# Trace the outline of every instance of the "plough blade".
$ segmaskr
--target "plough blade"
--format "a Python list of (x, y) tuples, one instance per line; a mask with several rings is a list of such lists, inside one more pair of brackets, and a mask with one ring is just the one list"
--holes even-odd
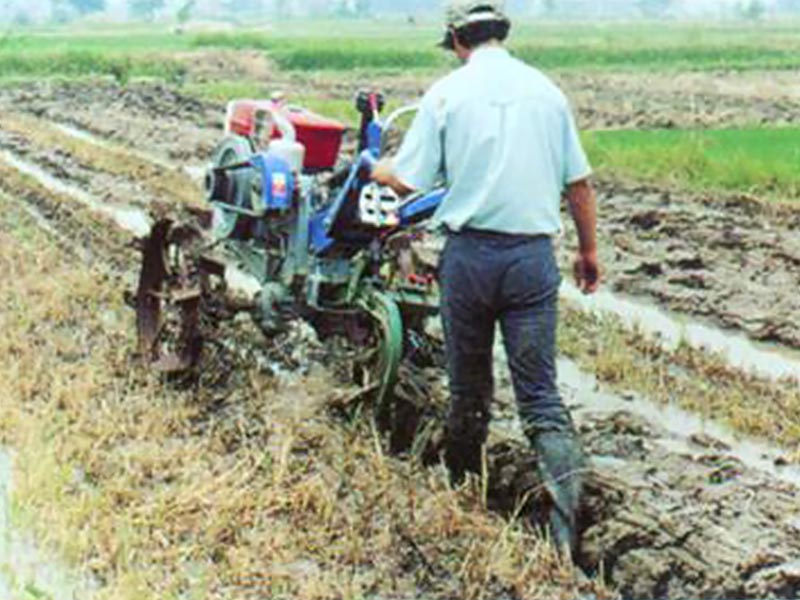
[(177, 227), (169, 220), (162, 220), (155, 224), (149, 236), (143, 240), (142, 251), (143, 256), (142, 267), (136, 297), (137, 327), (139, 355), (144, 362), (160, 373), (174, 374), (189, 370), (197, 365), (202, 349), (202, 337), (200, 333), (200, 323), (205, 275), (190, 251), (192, 243), (201, 236), (198, 231), (185, 227)]

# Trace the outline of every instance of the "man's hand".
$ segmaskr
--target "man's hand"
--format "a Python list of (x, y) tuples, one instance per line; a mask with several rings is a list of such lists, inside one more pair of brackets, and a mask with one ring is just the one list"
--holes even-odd
[(600, 267), (596, 251), (585, 253), (579, 252), (573, 266), (576, 286), (585, 294), (593, 294), (599, 289), (600, 283)]
[(407, 196), (415, 191), (415, 190), (404, 183), (396, 176), (393, 163), (391, 159), (382, 159), (374, 166), (371, 177), (373, 181), (381, 185), (389, 187), (401, 197)]
[(574, 265), (574, 273), (577, 286), (586, 294), (593, 294), (598, 290), (601, 279), (601, 275), (597, 251), (596, 231), (597, 227), (597, 213), (595, 193), (590, 182), (586, 179), (570, 184), (564, 194), (577, 229), (580, 250)]
[(391, 159), (385, 158), (378, 161), (373, 168), (371, 176), (375, 182), (381, 185), (388, 185), (389, 181), (394, 177), (394, 169)]

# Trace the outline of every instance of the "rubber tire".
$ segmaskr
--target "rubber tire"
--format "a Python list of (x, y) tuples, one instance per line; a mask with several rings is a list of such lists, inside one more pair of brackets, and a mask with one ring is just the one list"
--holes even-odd
[[(254, 154), (255, 150), (250, 140), (244, 137), (232, 135), (223, 139), (212, 152), (212, 168), (217, 168), (245, 162)], [(214, 237), (218, 239), (243, 239), (249, 236), (252, 220), (243, 216), (214, 209)], [(241, 208), (252, 208), (251, 195), (255, 175), (251, 169), (241, 169), (232, 174), (235, 181), (235, 192), (234, 205)]]

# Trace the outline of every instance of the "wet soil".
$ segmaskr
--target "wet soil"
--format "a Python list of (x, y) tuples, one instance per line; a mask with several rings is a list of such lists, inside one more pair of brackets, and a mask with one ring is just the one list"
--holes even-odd
[[(582, 129), (628, 128), (691, 128), (794, 124), (800, 122), (800, 76), (792, 72), (765, 72), (746, 73), (676, 73), (672, 76), (644, 73), (560, 73), (551, 74), (573, 102)], [(101, 80), (93, 82), (39, 82), (0, 90), (0, 110), (24, 111), (57, 122), (67, 124), (158, 157), (183, 163), (204, 164), (222, 129), (224, 112), (223, 104), (200, 100), (163, 83), (134, 82), (124, 87), (108, 81)], [(399, 75), (355, 78), (346, 74), (297, 74), (275, 73), (263, 57), (249, 53), (234, 57), (228, 52), (197, 52), (186, 56), (194, 81), (217, 80), (219, 73), (229, 73), (228, 78), (260, 81), (291, 96), (313, 92), (317, 97), (350, 101), (355, 90), (370, 87), (382, 89), (394, 102), (416, 102), (436, 76)]]
[[(601, 252), (608, 284), (617, 292), (654, 299), (671, 311), (707, 318), (717, 324), (744, 332), (752, 339), (800, 348), (800, 299), (796, 292), (800, 279), (800, 212), (784, 210), (744, 199), (703, 198), (651, 189), (606, 185), (600, 191), (600, 226)], [(561, 252), (566, 264), (576, 243), (571, 233)]]
[(137, 149), (145, 149), (157, 156), (180, 162), (206, 162), (221, 133), (224, 119), (224, 107), (192, 98), (164, 85), (148, 83), (133, 83), (124, 87), (109, 82), (99, 81), (91, 83), (31, 83), (0, 92), (0, 110), (24, 111), (56, 122), (75, 126), (103, 138), (113, 140)]
[[(778, 474), (773, 467), (763, 468), (770, 450), (764, 447), (754, 453), (729, 438), (723, 431), (705, 427), (694, 417), (650, 405), (642, 398), (625, 399), (597, 389), (595, 381), (562, 360), (562, 394), (573, 409), (591, 465), (585, 476), (585, 499), (582, 515), (582, 545), (576, 562), (589, 573), (602, 576), (625, 598), (793, 598), (800, 594), (800, 577), (795, 560), (800, 547), (800, 505), (796, 502), (798, 477), (795, 471)], [(502, 369), (489, 442), (489, 507), (502, 512), (519, 514), (537, 524), (550, 504), (536, 474), (536, 459), (530, 450), (515, 418), (507, 371)], [(446, 403), (441, 369), (431, 368), (424, 371), (405, 369), (400, 402), (415, 402), (427, 428), (443, 421)], [(425, 434), (435, 445), (442, 433)], [(417, 413), (405, 405), (401, 413), (412, 416)]]
[[(767, 211), (755, 203), (737, 199), (698, 198), (671, 192), (614, 185), (601, 189), (601, 238), (608, 242), (601, 245), (608, 283), (615, 291), (654, 299), (671, 311), (709, 318), (716, 324), (741, 330), (754, 339), (800, 347), (800, 302), (792, 291), (800, 280), (800, 239), (796, 233), (800, 218), (788, 211)], [(219, 136), (223, 107), (198, 101), (160, 84), (136, 83), (124, 89), (110, 83), (82, 84), (56, 84), (40, 83), (0, 92), (0, 107), (11, 106), (95, 135), (98, 140), (113, 140), (158, 157), (184, 164), (201, 165)], [(54, 148), (35, 148), (19, 136), (0, 131), (0, 146), (45, 167), (51, 174), (87, 188), (92, 195), (105, 201), (145, 204), (155, 201), (136, 181), (99, 172)], [(712, 97), (720, 96), (735, 104), (773, 102), (791, 108), (800, 101), (794, 74), (781, 74), (768, 84), (760, 73), (739, 78), (723, 74), (691, 74), (679, 76), (687, 90)], [(605, 94), (624, 94), (633, 89), (655, 96), (677, 113), (684, 114), (662, 77), (643, 85), (646, 75), (565, 75), (564, 86), (601, 91)]]
[[(78, 171), (84, 170), (68, 161), (61, 161), (62, 156), (42, 155), (28, 152), (26, 147), (24, 152), (18, 153), (8, 149), (16, 146), (12, 143), (8, 143), (0, 131), (0, 158), (18, 171), (35, 179), (47, 189), (66, 196), (84, 205), (95, 213), (103, 214), (117, 223), (120, 228), (137, 236), (146, 236), (150, 229), (150, 220), (147, 212), (133, 204), (124, 204), (110, 197), (112, 193), (117, 197), (113, 184), (117, 180), (103, 173), (98, 173), (96, 178), (89, 178), (89, 184), (79, 187), (80, 179), (76, 180), (74, 176), (68, 176), (67, 165)], [(103, 196), (93, 193), (87, 193), (86, 189), (93, 190), (108, 190)], [(53, 171), (67, 176), (58, 177), (52, 174)], [(133, 196), (140, 200), (142, 196)], [(48, 169), (39, 165), (47, 165)], [(124, 182), (120, 187), (124, 190)]]
[[(580, 428), (583, 441), (592, 458), (593, 469), (587, 475), (581, 552), (577, 562), (591, 572), (602, 572), (624, 598), (795, 598), (800, 592), (800, 577), (795, 563), (800, 544), (797, 534), (800, 512), (796, 499), (797, 489), (746, 467), (711, 438), (699, 438), (693, 443), (678, 442), (679, 451), (673, 448), (674, 437), (656, 424), (624, 411), (608, 415), (584, 416)], [(534, 482), (525, 482), (525, 474), (534, 468), (534, 458), (520, 448), (500, 443), (493, 448), (494, 468), (500, 479), (493, 482), (496, 499), (534, 489)]]
[(795, 72), (764, 72), (746, 73), (653, 73), (620, 73), (564, 74), (554, 77), (570, 98), (576, 110), (580, 126), (587, 129), (710, 128), (761, 125), (775, 126), (800, 123), (800, 76)]
[[(594, 411), (590, 405), (580, 414), (580, 427), (595, 467), (590, 477), (581, 565), (604, 573), (626, 598), (736, 597), (797, 597), (800, 593), (800, 570), (794, 560), (800, 550), (800, 506), (796, 501), (797, 489), (771, 474), (746, 464), (724, 443), (707, 436), (689, 439), (631, 411)], [(800, 306), (793, 292), (800, 281), (799, 217), (788, 212), (772, 211), (746, 201), (719, 202), (646, 189), (606, 186), (602, 191), (602, 233), (611, 242), (603, 249), (609, 282), (616, 290), (657, 300), (674, 311), (707, 317), (723, 325), (740, 329), (754, 338), (800, 347)], [(219, 135), (220, 108), (191, 100), (160, 86), (136, 85), (124, 91), (107, 84), (89, 88), (33, 86), (27, 92), (31, 111), (42, 117), (76, 125), (101, 137), (136, 145), (140, 149), (176, 161), (204, 160)], [(506, 404), (506, 425), (494, 434), (492, 502), (499, 510), (512, 508), (516, 498), (537, 486), (533, 458), (513, 433), (513, 419)], [(54, 149), (31, 148), (24, 138), (0, 132), (0, 144), (68, 181), (83, 183), (93, 195), (117, 183), (95, 178), (88, 165), (75, 164)], [(412, 387), (427, 406), (444, 402), (441, 370), (432, 370), (425, 384)], [(52, 209), (39, 191), (33, 196), (42, 210)], [(12, 96), (0, 93), (0, 108)], [(62, 219), (48, 219), (59, 230)], [(579, 390), (583, 404), (589, 390)], [(75, 222), (65, 233), (75, 233)], [(562, 250), (568, 259), (568, 241)]]
[(33, 163), (58, 180), (74, 185), (97, 203), (102, 204), (125, 206), (144, 206), (151, 205), (163, 199), (156, 197), (136, 181), (135, 176), (128, 178), (122, 178), (94, 169), (89, 165), (81, 164), (71, 155), (58, 148), (43, 148), (34, 146), (22, 136), (0, 130), (0, 148), (29, 163)]
[[(726, 453), (723, 447), (706, 438), (676, 452), (670, 446), (671, 436), (657, 424), (623, 412), (582, 424), (581, 431), (585, 443), (595, 457), (599, 475), (610, 478), (599, 486), (603, 493), (589, 500), (595, 515), (603, 512), (607, 516), (584, 531), (582, 562), (599, 566), (626, 598), (741, 597), (796, 597), (800, 590), (800, 573), (795, 562), (800, 546), (797, 530), (800, 508), (796, 502), (797, 488), (777, 482), (762, 473), (746, 468), (739, 459)], [(619, 483), (620, 499), (610, 502), (614, 480)]]
[[(576, 111), (581, 129), (619, 129), (696, 128), (797, 124), (800, 120), (800, 76), (790, 71), (779, 72), (771, 71), (742, 73), (728, 72), (698, 72), (652, 73), (643, 71), (624, 73), (606, 73), (546, 72), (566, 92)], [(308, 94), (310, 89), (318, 97), (350, 101), (354, 90), (371, 87), (383, 90), (389, 98), (400, 103), (409, 103), (417, 101), (439, 76), (433, 75), (400, 74), (367, 78), (361, 74), (356, 76), (345, 73), (333, 75), (324, 74), (276, 74), (273, 85), (286, 92)]]
[[(653, 299), (672, 311), (711, 319), (715, 324), (743, 331), (753, 339), (800, 347), (800, 301), (793, 291), (800, 280), (800, 217), (789, 211), (774, 211), (743, 199), (706, 198), (645, 188), (608, 185), (601, 188), (601, 245), (608, 283), (615, 291)], [(100, 139), (113, 140), (158, 157), (197, 167), (203, 164), (219, 135), (224, 108), (188, 97), (162, 85), (138, 83), (123, 89), (111, 83), (91, 84), (33, 84), (0, 94), (0, 108), (9, 105), (95, 134)], [(800, 114), (794, 103), (800, 103), (795, 74), (781, 74), (768, 84), (762, 74), (750, 74), (741, 78), (723, 74), (692, 74), (680, 76), (685, 88), (712, 98), (721, 97), (739, 107), (771, 102), (787, 108), (787, 116)], [(93, 172), (90, 165), (80, 165), (53, 148), (30, 148), (24, 139), (0, 132), (0, 145), (42, 164), (55, 175), (88, 187), (92, 194), (102, 199), (145, 203), (153, 201), (136, 182)], [(606, 94), (626, 94), (632, 89), (654, 96), (677, 114), (685, 114), (678, 102), (661, 77), (643, 85), (643, 76), (611, 75), (565, 76), (565, 87), (596, 89)], [(568, 263), (568, 249), (563, 260)]]

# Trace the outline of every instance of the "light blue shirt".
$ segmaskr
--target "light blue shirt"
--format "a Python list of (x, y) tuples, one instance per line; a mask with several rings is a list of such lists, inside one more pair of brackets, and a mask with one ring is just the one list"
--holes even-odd
[(435, 84), (423, 98), (420, 109), (394, 161), (395, 174), (408, 186), (421, 191), (431, 190), (440, 180), (445, 182), (448, 190), (434, 218), (434, 224), (457, 232), (465, 227), (526, 235), (557, 235), (561, 230), (560, 202), (565, 186), (589, 177), (591, 169), (580, 141), (569, 103), (558, 87), (539, 71), (514, 58), (502, 47), (483, 47), (473, 52), (468, 63)]

